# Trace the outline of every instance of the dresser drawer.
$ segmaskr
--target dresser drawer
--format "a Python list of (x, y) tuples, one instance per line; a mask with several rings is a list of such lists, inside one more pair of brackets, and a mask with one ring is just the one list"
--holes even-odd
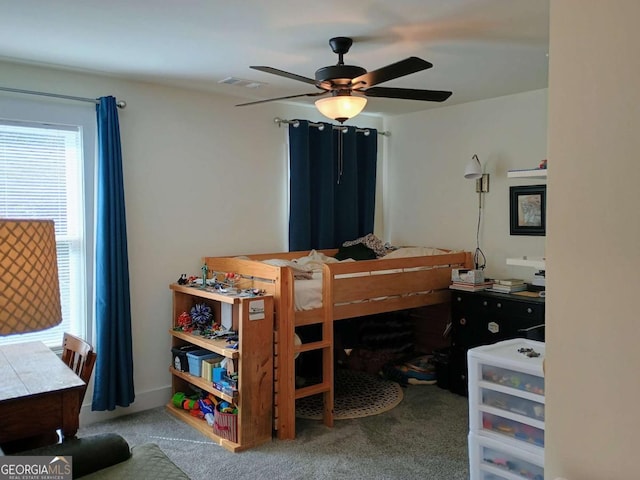
[(469, 311), (452, 312), (452, 342), (454, 346), (466, 349), (481, 345), (491, 344), (515, 336), (515, 329), (511, 328), (507, 319), (496, 318), (488, 314), (480, 313), (477, 310)]
[(488, 309), (484, 305), (484, 299), (475, 295), (464, 292), (455, 292), (452, 297), (452, 306), (451, 310), (452, 320), (452, 337), (453, 345), (465, 349), (498, 341), (500, 337), (494, 337), (492, 333), (487, 330)]
[(497, 299), (488, 300), (490, 311), (498, 315), (513, 318), (520, 318), (527, 319), (527, 318), (544, 321), (544, 305), (507, 300)]
[(493, 316), (499, 318), (510, 318), (535, 319), (544, 322), (544, 304), (524, 301), (521, 299), (510, 299), (503, 296), (494, 296), (487, 295), (469, 299), (465, 302), (459, 302), (463, 305), (469, 306), (476, 309), (479, 313)]
[[(452, 316), (452, 342), (454, 346), (466, 349), (476, 346), (492, 343), (502, 338), (488, 331), (487, 321), (484, 317), (480, 317), (476, 315), (460, 313), (462, 314)], [(503, 329), (498, 328), (497, 334)]]

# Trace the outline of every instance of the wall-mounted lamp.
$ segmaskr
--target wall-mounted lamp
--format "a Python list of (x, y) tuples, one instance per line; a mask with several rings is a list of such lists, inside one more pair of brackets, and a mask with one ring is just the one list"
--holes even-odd
[(465, 179), (471, 179), (476, 180), (476, 191), (478, 194), (479, 199), (478, 208), (478, 218), (476, 240), (477, 245), (474, 256), (474, 261), (475, 269), (484, 269), (486, 265), (486, 258), (480, 247), (480, 227), (482, 215), (482, 193), (489, 193), (489, 174), (484, 174), (482, 170), (482, 166), (476, 154), (475, 153), (467, 165), (464, 175)]
[(472, 158), (467, 165), (465, 172), (464, 177), (468, 179), (476, 179), (476, 193), (489, 193), (489, 174), (484, 174), (482, 171), (482, 167), (480, 161), (475, 153)]

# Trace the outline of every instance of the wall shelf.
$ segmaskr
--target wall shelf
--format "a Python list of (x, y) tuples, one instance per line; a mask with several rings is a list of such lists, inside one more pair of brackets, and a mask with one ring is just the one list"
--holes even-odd
[(543, 179), (547, 179), (547, 169), (542, 169), (536, 168), (534, 169), (512, 170), (507, 171), (507, 178), (520, 178)]
[(531, 257), (523, 256), (525, 257), (507, 258), (506, 261), (507, 265), (519, 266), (536, 268), (540, 270), (545, 270), (546, 260), (544, 257)]

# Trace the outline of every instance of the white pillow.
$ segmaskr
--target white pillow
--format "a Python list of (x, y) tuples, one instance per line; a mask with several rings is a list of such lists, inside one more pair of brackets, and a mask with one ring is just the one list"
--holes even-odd
[(291, 268), (296, 279), (311, 279), (312, 277), (313, 269), (309, 266), (304, 265), (300, 265), (294, 261), (287, 260), (283, 259), (269, 259), (262, 262), (270, 265), (280, 267), (287, 267)]
[(307, 256), (301, 257), (295, 260), (296, 264), (302, 267), (307, 267), (314, 271), (322, 271), (323, 265), (330, 263), (335, 263), (339, 262), (336, 258), (328, 256), (320, 251), (312, 250)]

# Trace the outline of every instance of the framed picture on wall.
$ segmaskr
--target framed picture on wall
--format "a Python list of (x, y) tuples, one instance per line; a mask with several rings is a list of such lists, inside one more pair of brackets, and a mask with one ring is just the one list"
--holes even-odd
[(546, 234), (546, 185), (527, 185), (525, 186), (514, 186), (510, 187), (510, 235), (520, 235), (543, 236)]

